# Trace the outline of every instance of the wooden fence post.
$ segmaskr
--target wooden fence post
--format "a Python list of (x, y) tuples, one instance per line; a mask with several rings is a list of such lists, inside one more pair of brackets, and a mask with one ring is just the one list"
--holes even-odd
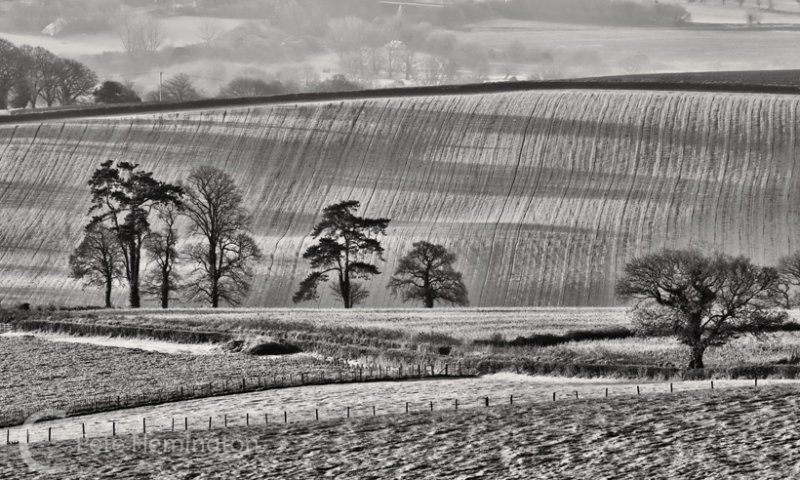
[(605, 391), (605, 397), (608, 398), (608, 389), (606, 386)]
[(116, 422), (112, 421), (112, 436), (115, 436), (116, 434), (115, 423)]
[(284, 411), (284, 423), (288, 423), (288, 415), (286, 411)]
[(455, 399), (455, 409), (457, 412), (458, 408), (458, 399)]
[(224, 414), (224, 428), (227, 428), (228, 424), (227, 414)]
[(513, 405), (513, 395), (510, 395), (510, 405)]
[(85, 423), (82, 423), (82, 438), (85, 439), (86, 437)]
[(670, 393), (673, 393), (673, 384), (671, 381), (670, 386)]
[(48, 442), (51, 442), (52, 438), (52, 427), (48, 427)]
[(315, 417), (316, 421), (319, 421), (319, 413), (318, 409), (315, 409)]
[(489, 407), (489, 397), (487, 397), (489, 396), (485, 397), (485, 406), (488, 407)]
[(350, 407), (348, 406), (346, 410), (347, 410), (346, 417), (347, 418), (349, 419), (350, 417)]
[(212, 418), (213, 417), (209, 416), (208, 423), (208, 430), (211, 430), (212, 422)]
[(640, 395), (640, 388), (637, 384), (636, 390), (637, 388), (637, 395)]
[(250, 412), (246, 413), (246, 426), (250, 427), (249, 426), (249, 413)]
[(407, 402), (406, 401), (405, 408), (406, 413), (409, 413), (409, 403)]
[(373, 416), (376, 416), (376, 408), (374, 405), (372, 408), (373, 412)]
[(556, 400), (556, 392), (553, 392), (552, 396), (554, 403)]
[(185, 427), (185, 431), (188, 431), (188, 417), (185, 417), (184, 425)]
[(265, 421), (265, 425), (268, 425), (268, 414), (264, 414)]
[(146, 434), (146, 419), (144, 418), (142, 418), (143, 433)]
[(174, 432), (175, 430), (175, 420), (173, 416), (171, 423), (171, 431)]

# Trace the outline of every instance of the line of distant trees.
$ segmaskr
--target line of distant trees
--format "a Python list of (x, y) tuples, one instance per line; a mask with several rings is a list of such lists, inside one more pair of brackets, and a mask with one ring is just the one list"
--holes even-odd
[(38, 106), (71, 105), (77, 103), (80, 98), (93, 92), (98, 82), (96, 74), (88, 67), (76, 60), (59, 57), (44, 48), (25, 45), (18, 47), (6, 40), (0, 38), (0, 110), (6, 109), (10, 106), (14, 108), (34, 108)]
[[(92, 204), (82, 240), (69, 257), (70, 277), (83, 282), (85, 286), (103, 288), (106, 308), (112, 307), (112, 292), (115, 284), (127, 283), (130, 308), (140, 308), (142, 296), (154, 296), (165, 309), (178, 294), (192, 301), (204, 302), (215, 308), (222, 304), (239, 305), (252, 289), (253, 267), (264, 257), (249, 231), (252, 219), (243, 202), (241, 191), (227, 173), (213, 167), (205, 166), (194, 169), (183, 183), (170, 183), (157, 180), (152, 174), (131, 163), (107, 161), (95, 170), (89, 182)], [(321, 221), (313, 228), (312, 237), (318, 241), (304, 252), (303, 258), (310, 262), (312, 271), (301, 283), (293, 298), (295, 303), (318, 299), (318, 286), (335, 277), (331, 285), (332, 292), (348, 309), (363, 302), (370, 293), (361, 281), (381, 273), (375, 261), (383, 261), (383, 249), (379, 237), (385, 235), (390, 219), (358, 217), (359, 201), (349, 200), (325, 207)], [(439, 302), (465, 306), (469, 303), (462, 275), (452, 267), (457, 257), (443, 246), (420, 241), (401, 260), (387, 287), (404, 301), (419, 300), (429, 309)], [(182, 248), (178, 246), (184, 236), (188, 239)], [(188, 276), (179, 273), (188, 269)]]

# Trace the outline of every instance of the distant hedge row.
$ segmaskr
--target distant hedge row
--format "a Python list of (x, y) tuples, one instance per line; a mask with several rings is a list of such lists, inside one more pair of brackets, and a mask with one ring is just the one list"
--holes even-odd
[(127, 115), (268, 105), (381, 98), (445, 95), (463, 95), (505, 93), (536, 90), (585, 90), (589, 89), (618, 90), (684, 91), (739, 93), (786, 94), (800, 94), (800, 86), (788, 85), (762, 85), (754, 83), (725, 83), (715, 80), (705, 81), (695, 76), (697, 80), (682, 82), (678, 78), (661, 81), (648, 81), (641, 79), (630, 81), (623, 79), (590, 79), (547, 81), (508, 82), (382, 89), (328, 93), (303, 93), (265, 97), (229, 98), (206, 99), (187, 102), (110, 105), (47, 111), (28, 112), (0, 117), (0, 124), (7, 124), (116, 115)]

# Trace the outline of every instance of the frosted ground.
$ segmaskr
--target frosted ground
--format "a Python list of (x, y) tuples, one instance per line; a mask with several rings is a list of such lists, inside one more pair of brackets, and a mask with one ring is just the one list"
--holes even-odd
[[(621, 479), (663, 479), (682, 478), (783, 480), (797, 476), (800, 399), (795, 386), (733, 389), (554, 402), (409, 415), (279, 425), (217, 429), (207, 432), (183, 432), (117, 437), (117, 441), (80, 443), (73, 441), (32, 445), (32, 453), (39, 461), (62, 465), (68, 470), (59, 476), (64, 479), (141, 478), (156, 470), (169, 479), (216, 478), (263, 479), (265, 474), (277, 478), (434, 478), (438, 479), (465, 478), (560, 479), (564, 478)], [(45, 474), (18, 476), (24, 467), (19, 456), (19, 446), (0, 446), (0, 473), (4, 478), (49, 479)]]
[[(223, 427), (227, 418), (228, 426), (262, 425), (266, 423), (305, 422), (315, 421), (318, 413), (320, 421), (346, 418), (349, 410), (351, 418), (373, 416), (373, 406), (375, 415), (405, 414), (407, 401), (410, 413), (430, 412), (432, 401), (434, 411), (456, 409), (456, 399), (459, 409), (486, 408), (486, 396), (490, 406), (512, 404), (539, 404), (552, 402), (554, 392), (558, 401), (570, 402), (580, 398), (604, 399), (608, 388), (608, 397), (627, 397), (641, 395), (670, 395), (670, 383), (601, 378), (591, 379), (533, 376), (505, 373), (474, 378), (443, 380), (428, 380), (327, 385), (280, 389), (178, 402), (158, 406), (136, 408), (41, 423), (26, 429), (10, 429), (12, 438), (26, 438), (25, 430), (29, 430), (31, 442), (46, 441), (49, 428), (54, 440), (80, 439), (85, 425), (87, 437), (105, 437), (112, 433), (112, 420), (117, 434), (133, 434), (142, 432), (143, 418), (150, 432), (171, 430), (173, 419), (177, 430), (206, 430), (211, 416), (213, 429)], [(687, 381), (672, 383), (674, 393), (711, 389), (711, 381)], [(753, 380), (714, 380), (714, 390), (748, 387), (755, 388)], [(780, 385), (800, 387), (800, 380), (775, 380), (759, 380), (759, 388)]]

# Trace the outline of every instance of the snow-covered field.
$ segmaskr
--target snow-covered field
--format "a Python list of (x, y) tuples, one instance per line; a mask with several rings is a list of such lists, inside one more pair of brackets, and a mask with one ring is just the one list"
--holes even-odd
[[(800, 411), (800, 397), (795, 386), (733, 389), (565, 401), (409, 415), (404, 414), (327, 422), (215, 429), (209, 432), (180, 432), (118, 437), (31, 445), (31, 456), (42, 465), (59, 465), (65, 468), (59, 479), (152, 478), (155, 471), (164, 479), (215, 478), (254, 480), (266, 478), (428, 478), (445, 479), (488, 478), (585, 479), (623, 480), (692, 478), (785, 480), (797, 476)], [(54, 476), (30, 472), (20, 458), (20, 445), (0, 446), (0, 475), (4, 478), (48, 480)]]
[[(372, 416), (374, 406), (376, 415), (404, 414), (408, 401), (410, 412), (430, 411), (431, 401), (435, 410), (455, 410), (457, 400), (459, 409), (484, 408), (487, 396), (491, 405), (518, 403), (551, 403), (555, 392), (557, 401), (570, 401), (576, 398), (605, 398), (607, 388), (609, 397), (626, 397), (640, 395), (670, 395), (670, 383), (596, 378), (589, 379), (531, 376), (508, 373), (501, 373), (481, 377), (464, 379), (342, 384), (298, 387), (172, 403), (153, 407), (144, 407), (46, 422), (33, 426), (10, 430), (12, 438), (26, 437), (26, 429), (32, 442), (45, 441), (50, 427), (53, 439), (63, 440), (81, 438), (83, 423), (88, 437), (103, 437), (111, 434), (113, 420), (117, 434), (141, 433), (144, 419), (149, 431), (171, 430), (173, 420), (177, 429), (203, 430), (208, 428), (209, 416), (213, 427), (223, 427), (227, 416), (228, 426), (244, 426), (249, 420), (252, 425), (260, 425), (266, 422), (283, 423), (285, 411), (289, 422), (315, 421), (318, 412), (320, 420), (346, 418), (348, 406), (352, 417)], [(712, 389), (709, 381), (673, 382), (674, 392)], [(755, 385), (753, 380), (714, 380), (715, 390)], [(760, 388), (772, 385), (787, 385), (800, 386), (800, 380), (776, 380), (759, 380)]]
[(49, 342), (75, 344), (86, 344), (107, 347), (113, 347), (171, 354), (184, 354), (207, 355), (219, 350), (219, 346), (212, 344), (183, 344), (139, 338), (93, 337), (73, 336), (48, 333), (37, 333), (33, 334), (21, 332), (7, 332), (0, 336), (9, 338), (32, 337)]

